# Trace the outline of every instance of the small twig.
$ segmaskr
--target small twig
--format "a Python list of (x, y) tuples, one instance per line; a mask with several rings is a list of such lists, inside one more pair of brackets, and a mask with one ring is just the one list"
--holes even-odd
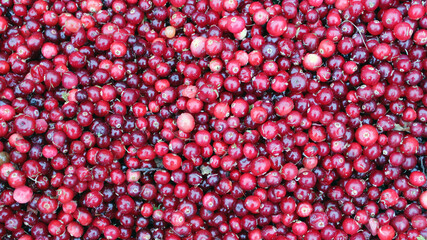
[(130, 171), (135, 172), (145, 172), (143, 173), (151, 172), (155, 171), (162, 170), (161, 168), (141, 168), (137, 169), (133, 169)]
[(411, 128), (402, 126), (399, 124), (395, 124), (395, 126), (393, 130), (398, 131), (404, 131), (410, 133), (410, 129)]
[(354, 26), (360, 35), (362, 39), (362, 41), (366, 48), (367, 49), (369, 50), (369, 48), (368, 48), (366, 43), (364, 39), (364, 36), (358, 27), (352, 22), (348, 20), (344, 20), (343, 22), (348, 22)]
[(421, 168), (424, 174), (427, 174), (426, 170), (424, 166), (424, 158), (422, 158), (421, 161)]

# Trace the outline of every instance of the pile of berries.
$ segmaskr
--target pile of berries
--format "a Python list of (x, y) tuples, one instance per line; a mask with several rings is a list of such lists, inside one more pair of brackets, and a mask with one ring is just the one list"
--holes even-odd
[(147, 239), (186, 240), (363, 240), (374, 239), (424, 240), (427, 236), (427, 47), (427, 6), (425, 1), (370, 0), (0, 0), (0, 240), (50, 240)]

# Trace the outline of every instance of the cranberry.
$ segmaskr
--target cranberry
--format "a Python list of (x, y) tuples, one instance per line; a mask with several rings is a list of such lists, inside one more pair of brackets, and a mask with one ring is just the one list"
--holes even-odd
[(422, 2), (324, 0), (243, 2), (234, 0), (173, 0), (55, 1), (18, 1), (0, 0), (0, 203), (0, 238), (12, 239), (78, 238), (87, 239), (129, 239), (133, 238), (180, 239), (366, 239), (376, 236), (380, 239), (414, 239), (425, 234), (427, 222), (422, 210), (427, 208), (426, 181), (423, 158), (426, 152), (427, 86), (423, 78), (426, 68), (427, 19)]
[(279, 36), (283, 34), (286, 30), (287, 26), (287, 22), (285, 18), (281, 16), (275, 16), (268, 21), (267, 26), (267, 32), (273, 36)]
[(397, 194), (394, 190), (390, 189), (386, 189), (388, 190), (383, 191), (380, 198), (381, 203), (382, 203), (387, 207), (393, 206), (397, 203), (398, 199), (398, 195)]
[(374, 144), (378, 139), (378, 133), (374, 126), (368, 125), (363, 125), (363, 126), (358, 129), (357, 129), (355, 137), (360, 144), (364, 146), (370, 146)]

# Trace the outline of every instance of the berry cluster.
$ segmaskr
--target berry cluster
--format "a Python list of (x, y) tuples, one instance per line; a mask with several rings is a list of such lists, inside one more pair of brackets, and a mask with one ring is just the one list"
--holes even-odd
[(240, 240), (357, 240), (380, 239), (420, 240), (427, 238), (427, 185), (426, 181), (427, 153), (427, 7), (424, 1), (372, 0), (101, 0), (0, 0), (0, 239), (5, 240), (131, 239)]

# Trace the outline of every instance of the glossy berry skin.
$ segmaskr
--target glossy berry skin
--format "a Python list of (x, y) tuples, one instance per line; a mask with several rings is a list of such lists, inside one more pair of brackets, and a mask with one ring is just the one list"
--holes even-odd
[(398, 197), (397, 193), (393, 190), (392, 189), (388, 189), (384, 191), (383, 191), (381, 195), (380, 200), (385, 206), (389, 207), (394, 206), (397, 202)]
[(409, 179), (410, 183), (416, 186), (422, 186), (427, 182), (425, 174), (419, 171), (415, 171), (411, 173)]
[(395, 235), (395, 231), (392, 226), (388, 225), (385, 225), (380, 228), (378, 232), (378, 237), (382, 240), (393, 239)]
[(166, 169), (171, 170), (176, 170), (179, 168), (180, 168), (182, 160), (180, 157), (174, 154), (169, 154), (171, 153), (167, 154), (163, 157), (163, 165), (164, 165)]
[(191, 132), (194, 128), (194, 119), (192, 115), (187, 113), (184, 113), (178, 117), (177, 123), (178, 127), (181, 130), (185, 132)]
[(29, 187), (25, 186), (22, 186), (14, 190), (13, 196), (15, 200), (16, 201), (22, 204), (29, 202), (32, 198), (33, 194), (33, 192)]
[(267, 30), (269, 34), (276, 37), (282, 35), (286, 30), (287, 26), (287, 22), (285, 18), (281, 16), (275, 16), (268, 21), (267, 26)]
[(427, 207), (427, 193), (425, 192), (424, 192), (420, 195), (419, 199), (420, 203), (424, 209), (425, 208)]
[(54, 199), (52, 199), (46, 196), (43, 196), (38, 200), (37, 205), (41, 212), (46, 213), (46, 214), (53, 213), (58, 207), (58, 202)]
[(245, 24), (244, 19), (240, 17), (232, 17), (228, 19), (228, 26), (227, 26), (229, 31), (233, 33), (239, 33), (244, 30)]
[(211, 240), (215, 239), (282, 240), (344, 239), (417, 240), (427, 237), (427, 179), (425, 169), (427, 162), (427, 11), (424, 1), (364, 0), (288, 0), (284, 1), (196, 0), (90, 0), (81, 1), (0, 0), (0, 239), (38, 240), (53, 239), (122, 239)]
[(357, 129), (355, 135), (357, 141), (363, 146), (370, 146), (374, 144), (378, 139), (378, 132), (376, 128), (370, 125), (363, 125), (363, 126)]
[(320, 56), (313, 54), (307, 54), (304, 58), (303, 63), (304, 67), (308, 70), (313, 71), (317, 70), (322, 64), (322, 61)]

